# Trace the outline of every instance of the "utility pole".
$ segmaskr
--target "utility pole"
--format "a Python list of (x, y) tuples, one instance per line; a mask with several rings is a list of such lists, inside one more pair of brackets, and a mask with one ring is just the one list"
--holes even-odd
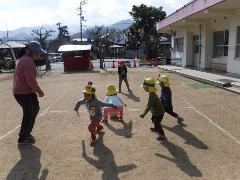
[(9, 33), (7, 28), (6, 27), (7, 32), (6, 37), (7, 35), (7, 40), (9, 40)]
[(83, 14), (82, 16), (82, 6), (88, 3), (87, 2), (86, 0), (81, 1), (83, 0), (81, 0), (79, 6), (80, 7), (76, 9), (80, 12), (79, 13), (78, 15), (80, 16), (80, 38), (82, 43), (82, 21), (86, 21), (84, 18)]

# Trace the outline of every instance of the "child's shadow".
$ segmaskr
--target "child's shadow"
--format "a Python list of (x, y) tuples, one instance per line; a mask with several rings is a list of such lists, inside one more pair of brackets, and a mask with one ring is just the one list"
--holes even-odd
[[(106, 124), (106, 127), (117, 135), (120, 136), (122, 136), (126, 138), (131, 138), (133, 134), (131, 133), (132, 131), (132, 120), (131, 120), (127, 123), (122, 120), (123, 121), (116, 120), (121, 123), (122, 123), (123, 127), (120, 129), (118, 129), (109, 124)], [(112, 121), (117, 121), (114, 119), (112, 119)]]
[(173, 158), (157, 153), (155, 155), (167, 160), (168, 160), (176, 164), (177, 167), (182, 171), (192, 177), (201, 177), (202, 175), (201, 171), (193, 164), (192, 163), (184, 149), (168, 141), (163, 141), (162, 144), (165, 148), (167, 148), (169, 152), (170, 152), (173, 157)]
[(103, 171), (102, 178), (104, 180), (119, 180), (118, 174), (120, 173), (129, 171), (137, 167), (135, 164), (124, 165), (118, 166), (117, 165), (114, 159), (114, 155), (112, 151), (106, 146), (104, 145), (103, 140), (104, 133), (102, 133), (100, 134), (96, 144), (93, 147), (93, 154), (99, 159), (97, 160), (96, 160), (90, 157), (86, 154), (85, 142), (83, 140), (82, 143), (82, 149), (83, 147), (82, 157), (90, 164), (94, 166), (99, 170)]
[(176, 134), (184, 139), (185, 139), (185, 143), (193, 146), (199, 149), (206, 149), (204, 150), (208, 149), (208, 146), (206, 145), (200, 140), (190, 132), (188, 132), (181, 124), (179, 125), (175, 125), (174, 127), (170, 127), (163, 125), (162, 126), (169, 131), (170, 131)]
[(48, 169), (46, 169), (42, 170), (41, 175), (42, 176), (38, 177), (40, 173), (41, 165), (40, 160), (41, 154), (41, 150), (34, 146), (30, 145), (19, 145), (18, 147), (21, 157), (21, 158), (11, 170), (8, 175), (6, 179), (6, 180), (10, 180), (23, 179), (45, 180), (48, 174)]
[(140, 98), (135, 95), (132, 93), (127, 93), (129, 94), (123, 93), (122, 92), (120, 93), (126, 96), (130, 99), (136, 102), (140, 102)]

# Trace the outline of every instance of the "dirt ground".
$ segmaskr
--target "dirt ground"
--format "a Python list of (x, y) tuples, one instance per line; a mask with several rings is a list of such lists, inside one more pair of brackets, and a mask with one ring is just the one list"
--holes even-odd
[(93, 72), (89, 73), (73, 73), (51, 72), (38, 79), (45, 94), (44, 98), (39, 98), (41, 109), (32, 134), (36, 137), (36, 143), (32, 146), (17, 146), (18, 132), (22, 114), (20, 107), (14, 99), (11, 92), (12, 82), (12, 76), (0, 79), (0, 179), (15, 180), (43, 180), (47, 179), (52, 180), (109, 180), (124, 179), (179, 180), (195, 179), (214, 180), (240, 180), (240, 96), (230, 92), (209, 86), (203, 86), (195, 81), (170, 73), (174, 110), (184, 118), (184, 125), (178, 125), (173, 117), (165, 114), (163, 124), (168, 141), (160, 142), (156, 140), (157, 135), (148, 129), (152, 126), (150, 112), (144, 119), (138, 118), (147, 103), (148, 95), (140, 86), (143, 81), (143, 77), (151, 76), (156, 77), (159, 69), (152, 68), (140, 69), (130, 69), (128, 77), (133, 94), (129, 95), (123, 83), (123, 94), (119, 94), (128, 106), (124, 110), (124, 122), (110, 121), (108, 125), (104, 125), (104, 132), (98, 136), (97, 144), (93, 147), (89, 146), (89, 133), (87, 127), (89, 123), (89, 116), (84, 105), (80, 109), (80, 117), (77, 117), (73, 110), (76, 100), (83, 97), (82, 90), (87, 81), (92, 80), (97, 89), (96, 94), (99, 99), (103, 99), (105, 94), (107, 84), (112, 83), (117, 85), (118, 78), (116, 73)]

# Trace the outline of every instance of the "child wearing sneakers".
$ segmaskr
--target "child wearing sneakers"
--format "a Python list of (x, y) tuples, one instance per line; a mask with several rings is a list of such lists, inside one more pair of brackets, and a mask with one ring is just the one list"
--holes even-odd
[(145, 91), (149, 93), (149, 96), (148, 103), (144, 111), (140, 116), (142, 119), (150, 110), (152, 114), (152, 118), (151, 118), (154, 125), (154, 128), (150, 128), (151, 130), (151, 131), (159, 133), (159, 137), (157, 139), (161, 141), (166, 140), (165, 134), (163, 129), (161, 125), (161, 122), (163, 118), (164, 114), (164, 108), (159, 98), (156, 93), (157, 89), (156, 90), (155, 84), (156, 84), (154, 79), (150, 77), (146, 78), (145, 78), (143, 83), (141, 87), (143, 87)]
[(88, 129), (91, 134), (91, 145), (93, 145), (96, 141), (96, 134), (103, 129), (103, 127), (100, 123), (102, 119), (102, 112), (101, 108), (104, 107), (108, 107), (117, 108), (115, 105), (107, 103), (105, 103), (99, 100), (95, 97), (95, 93), (96, 89), (91, 85), (87, 85), (83, 91), (84, 95), (84, 99), (80, 99), (76, 104), (74, 109), (79, 117), (79, 107), (83, 104), (85, 104), (89, 113), (91, 122), (88, 127)]
[(105, 99), (104, 101), (108, 103), (109, 103), (113, 104), (117, 106), (117, 109), (114, 109), (110, 107), (104, 107), (103, 110), (104, 114), (104, 118), (102, 122), (108, 123), (108, 115), (112, 116), (113, 117), (119, 117), (119, 120), (123, 120), (123, 104), (125, 107), (127, 106), (121, 99), (117, 94), (117, 91), (115, 85), (108, 85)]
[(177, 119), (178, 123), (181, 124), (184, 120), (183, 118), (178, 115), (178, 114), (173, 111), (172, 98), (172, 93), (170, 87), (170, 82), (169, 77), (165, 75), (161, 75), (159, 79), (159, 83), (161, 87), (161, 94), (160, 99), (164, 107), (165, 111), (166, 112), (170, 115)]

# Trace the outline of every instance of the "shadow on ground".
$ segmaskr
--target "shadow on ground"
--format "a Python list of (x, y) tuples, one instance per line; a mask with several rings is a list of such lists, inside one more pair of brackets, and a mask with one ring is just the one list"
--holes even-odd
[[(126, 138), (131, 138), (133, 134), (131, 133), (132, 131), (132, 120), (130, 120), (127, 124), (125, 121), (121, 120), (122, 121), (117, 120), (117, 121), (121, 123), (123, 126), (123, 127), (119, 129), (117, 128), (116, 128), (110, 124), (109, 123), (107, 124), (106, 125), (107, 128), (112, 131), (115, 135), (122, 136)], [(112, 120), (112, 121), (116, 121), (116, 120)]]
[(82, 156), (87, 162), (95, 167), (99, 170), (103, 171), (102, 175), (102, 179), (105, 180), (119, 180), (119, 178), (118, 176), (120, 173), (129, 171), (137, 167), (135, 164), (124, 165), (118, 166), (115, 161), (113, 152), (106, 146), (104, 145), (103, 141), (104, 133), (102, 133), (100, 134), (96, 144), (93, 147), (93, 154), (99, 159), (97, 160), (96, 160), (90, 157), (86, 154), (85, 142), (83, 140), (82, 143), (82, 147), (83, 149)]
[(175, 163), (178, 168), (185, 173), (192, 177), (202, 177), (202, 174), (200, 170), (193, 164), (192, 163), (184, 149), (174, 144), (169, 141), (165, 141), (161, 144), (166, 148), (167, 148), (170, 153), (173, 157), (168, 157), (164, 155), (157, 153), (155, 155), (172, 162)]
[(169, 131), (173, 132), (174, 133), (180, 137), (184, 139), (185, 139), (185, 144), (187, 144), (199, 149), (204, 149), (204, 150), (208, 149), (208, 146), (206, 145), (194, 135), (190, 132), (185, 129), (184, 126), (178, 124), (178, 125), (173, 126), (175, 127), (170, 127), (163, 125), (162, 126)]
[(130, 99), (134, 101), (135, 102), (140, 102), (140, 98), (133, 94), (134, 93), (129, 93), (127, 94), (122, 92), (120, 93), (126, 96)]
[(71, 71), (65, 71), (61, 74), (74, 74), (85, 73), (89, 74), (87, 73), (99, 73), (102, 71), (98, 70), (78, 70), (74, 71), (75, 70)]
[(15, 180), (19, 179), (24, 180), (45, 180), (48, 174), (48, 169), (46, 169), (42, 170), (41, 175), (39, 178), (41, 166), (40, 160), (41, 154), (41, 150), (34, 146), (28, 145), (19, 145), (18, 147), (21, 157), (21, 158), (11, 170), (8, 175), (6, 179), (7, 180)]

